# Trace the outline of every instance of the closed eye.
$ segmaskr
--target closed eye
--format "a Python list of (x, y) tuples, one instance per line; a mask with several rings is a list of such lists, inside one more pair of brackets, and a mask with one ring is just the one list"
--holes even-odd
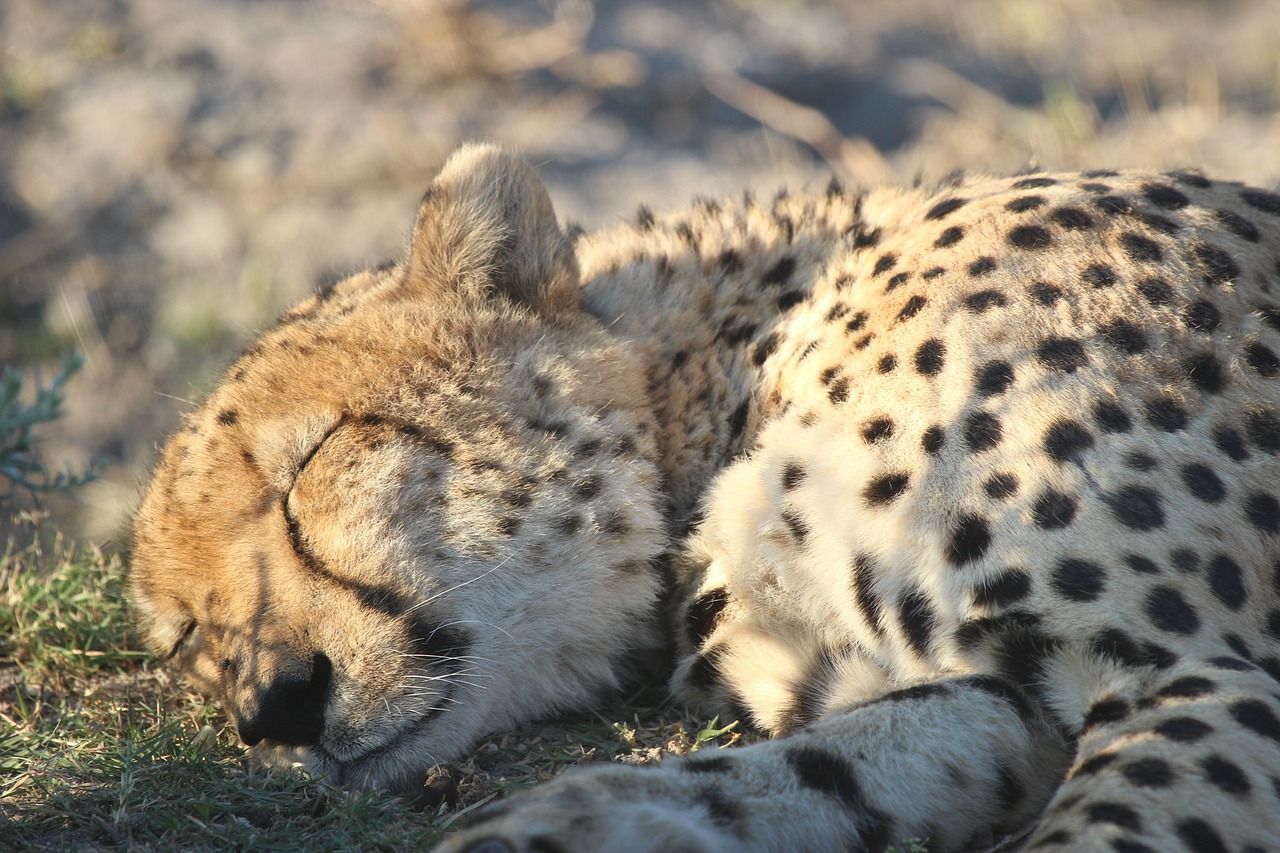
[(190, 640), (198, 625), (196, 621), (190, 620), (186, 625), (171, 649), (163, 658), (166, 661), (171, 660), (177, 656)]

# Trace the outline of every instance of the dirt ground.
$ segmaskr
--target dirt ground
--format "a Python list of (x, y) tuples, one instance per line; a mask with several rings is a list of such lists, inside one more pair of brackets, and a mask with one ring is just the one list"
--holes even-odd
[(420, 192), (450, 149), (466, 139), (493, 138), (523, 150), (541, 169), (564, 219), (588, 226), (608, 223), (645, 201), (657, 208), (678, 207), (694, 197), (824, 182), (832, 170), (859, 183), (940, 178), (954, 170), (1007, 171), (1043, 167), (1191, 166), (1269, 187), (1280, 177), (1280, 0), (969, 0), (949, 3), (930, 0), (571, 0), (538, 2), (443, 0), (5, 0), (0, 5), (0, 362), (50, 373), (62, 349), (78, 347), (88, 364), (72, 382), (67, 418), (47, 435), (46, 454), (56, 464), (104, 460), (105, 476), (76, 504), (55, 505), (61, 523), (98, 542), (118, 538), (159, 439), (210, 385), (221, 366), (276, 314), (320, 283), (399, 252)]

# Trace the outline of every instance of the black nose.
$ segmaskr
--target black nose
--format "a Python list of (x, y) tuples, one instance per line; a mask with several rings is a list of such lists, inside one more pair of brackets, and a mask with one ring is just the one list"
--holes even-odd
[(324, 715), (332, 674), (332, 663), (326, 655), (317, 652), (313, 657), (310, 678), (280, 677), (260, 692), (256, 713), (250, 715), (234, 714), (241, 740), (251, 746), (267, 739), (290, 745), (312, 745), (318, 740), (323, 729)]

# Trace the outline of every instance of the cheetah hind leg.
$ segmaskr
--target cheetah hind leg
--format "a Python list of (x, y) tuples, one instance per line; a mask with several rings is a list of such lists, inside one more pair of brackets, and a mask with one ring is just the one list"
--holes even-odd
[(1207, 853), (1274, 850), (1280, 839), (1280, 687), (1265, 671), (1237, 657), (1223, 656), (1197, 662), (1185, 661), (1162, 673), (1159, 681), (1133, 694), (1120, 690), (1095, 697), (1084, 713), (1075, 761), (1027, 845), (1029, 850), (1104, 850), (1131, 853), (1185, 849)]
[(444, 853), (560, 853), (670, 851), (810, 851), (907, 849), (904, 839), (926, 839), (929, 851), (971, 849), (1030, 822), (1049, 800), (1070, 758), (1062, 739), (1015, 686), (994, 676), (964, 676), (900, 690), (830, 714), (783, 738), (746, 747), (669, 759), (655, 766), (593, 768), (571, 773), (479, 812), (470, 826), (439, 848)]

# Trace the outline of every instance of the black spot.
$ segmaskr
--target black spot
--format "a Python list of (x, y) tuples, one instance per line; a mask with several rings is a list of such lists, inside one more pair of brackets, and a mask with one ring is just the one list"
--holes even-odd
[(1149, 664), (1147, 653), (1139, 647), (1129, 634), (1117, 628), (1109, 628), (1098, 633), (1091, 639), (1091, 649), (1095, 654), (1131, 667), (1144, 666)]
[(583, 523), (581, 517), (575, 514), (571, 514), (562, 518), (556, 522), (555, 527), (558, 532), (566, 535), (570, 535), (574, 534), (580, 530)]
[(995, 258), (990, 256), (983, 256), (973, 261), (968, 265), (967, 270), (968, 274), (972, 277), (980, 277), (989, 274), (997, 268), (997, 262)]
[(868, 313), (864, 311), (859, 311), (853, 315), (851, 319), (846, 324), (845, 328), (847, 333), (853, 333), (861, 330), (865, 325), (869, 317)]
[(931, 338), (922, 343), (915, 352), (914, 359), (915, 370), (922, 375), (931, 376), (935, 375), (941, 371), (944, 365), (946, 348), (941, 339)]
[(1164, 306), (1171, 302), (1173, 295), (1173, 288), (1164, 280), (1157, 277), (1151, 277), (1137, 283), (1136, 288), (1146, 301), (1153, 306)]
[(733, 249), (726, 249), (721, 252), (716, 261), (717, 265), (725, 275), (731, 275), (740, 271), (743, 267), (743, 262), (739, 253)]
[(981, 313), (993, 307), (1003, 307), (1007, 305), (1008, 301), (1004, 294), (996, 290), (982, 290), (974, 293), (965, 298), (964, 303), (966, 308), (977, 313)]
[(991, 361), (982, 366), (976, 374), (976, 391), (980, 397), (989, 397), (1003, 393), (1009, 388), (1014, 379), (1013, 367), (1006, 361)]
[(1043, 282), (1037, 282), (1030, 285), (1029, 292), (1033, 299), (1047, 307), (1051, 306), (1057, 301), (1064, 297), (1063, 291), (1055, 285)]
[(1205, 334), (1210, 334), (1218, 328), (1221, 322), (1221, 314), (1217, 307), (1211, 303), (1203, 300), (1199, 300), (1187, 306), (1182, 315), (1183, 323), (1191, 330)]
[(892, 354), (885, 354), (877, 363), (877, 371), (882, 374), (886, 374), (893, 371), (896, 368), (897, 362), (896, 356)]
[(950, 563), (957, 566), (979, 559), (984, 555), (990, 544), (991, 537), (987, 520), (980, 516), (968, 514), (961, 516), (951, 532), (951, 538), (946, 555)]
[(1249, 205), (1268, 214), (1280, 216), (1280, 194), (1253, 189), (1243, 189), (1240, 197)]
[(801, 746), (788, 748), (784, 755), (800, 786), (816, 791), (841, 803), (848, 812), (859, 816), (862, 826), (854, 847), (862, 849), (886, 849), (893, 835), (891, 818), (867, 804), (852, 767), (836, 754), (811, 746)]
[(1059, 562), (1054, 568), (1051, 583), (1054, 589), (1062, 596), (1074, 601), (1093, 601), (1100, 595), (1105, 585), (1105, 572), (1101, 566), (1085, 560), (1073, 558), (1068, 558)]
[(225, 426), (231, 426), (238, 422), (238, 411), (234, 409), (224, 409), (218, 414), (216, 418), (219, 423)]
[(945, 273), (945, 269), (941, 267), (932, 267), (921, 274), (922, 279), (927, 280), (931, 280), (937, 278)]
[(1142, 330), (1125, 320), (1116, 320), (1100, 327), (1100, 333), (1107, 343), (1118, 350), (1127, 354), (1137, 354), (1146, 350), (1148, 345), (1145, 335)]
[(1266, 324), (1275, 330), (1280, 332), (1280, 307), (1269, 304), (1259, 305), (1256, 311)]
[(780, 340), (779, 332), (771, 332), (771, 333), (762, 340), (756, 344), (752, 357), (753, 364), (757, 367), (762, 366), (765, 362), (775, 351)]
[(1014, 189), (1024, 189), (1039, 188), (1056, 185), (1057, 181), (1053, 178), (1033, 176), (1019, 179), (1010, 186)]
[(854, 565), (852, 574), (855, 597), (858, 605), (871, 629), (878, 635), (882, 635), (881, 616), (883, 607), (881, 597), (874, 591), (875, 564), (868, 555), (857, 555), (854, 559)]
[(1169, 185), (1149, 183), (1142, 188), (1143, 196), (1156, 205), (1169, 210), (1176, 210), (1187, 206), (1190, 202), (1186, 195)]
[(1207, 781), (1226, 793), (1238, 796), (1244, 796), (1250, 793), (1252, 786), (1244, 772), (1234, 763), (1216, 755), (1209, 755), (1199, 763)]
[(1172, 565), (1180, 572), (1188, 574), (1198, 572), (1200, 568), (1200, 557), (1194, 550), (1186, 548), (1179, 548), (1171, 551), (1169, 555)]
[(970, 450), (975, 453), (983, 452), (994, 448), (1002, 440), (1003, 430), (1000, 421), (993, 415), (984, 411), (978, 411), (968, 417), (964, 427), (965, 441)]
[(1083, 347), (1079, 341), (1072, 338), (1058, 337), (1050, 337), (1042, 341), (1037, 348), (1037, 355), (1040, 361), (1046, 368), (1058, 372), (1070, 374), (1086, 364), (1088, 360)]
[(898, 258), (897, 253), (889, 252), (881, 256), (876, 262), (873, 271), (873, 276), (878, 276), (890, 270), (896, 265)]
[(807, 539), (809, 532), (809, 528), (806, 522), (793, 509), (785, 509), (780, 512), (780, 518), (787, 527), (794, 539), (801, 544)]
[(746, 425), (749, 411), (749, 400), (743, 400), (734, 410), (730, 417), (728, 422), (729, 430), (729, 437), (731, 441), (736, 440), (742, 433)]
[(1245, 356), (1248, 363), (1260, 376), (1267, 377), (1275, 376), (1280, 370), (1280, 360), (1271, 349), (1258, 342), (1251, 342), (1245, 346)]
[(1187, 743), (1199, 741), (1211, 734), (1214, 730), (1211, 726), (1195, 718), (1183, 716), (1170, 718), (1163, 721), (1154, 728), (1155, 733), (1170, 740), (1181, 743)]
[(924, 593), (919, 590), (911, 590), (898, 603), (898, 616), (900, 625), (908, 643), (918, 656), (927, 657), (931, 640), (936, 624), (936, 617)]
[(1225, 377), (1223, 369), (1217, 358), (1211, 352), (1204, 352), (1189, 357), (1183, 361), (1183, 372), (1187, 377), (1198, 389), (1207, 393), (1219, 393), (1225, 385)]
[[(1237, 657), (1224, 656), (1220, 657), (1211, 657), (1208, 661), (1218, 669), (1233, 672), (1252, 672), (1259, 668), (1247, 661), (1241, 660)], [(1243, 642), (1238, 643), (1229, 643), (1234, 650), (1238, 646), (1243, 648)], [(1240, 638), (1233, 635), (1233, 639), (1239, 640)], [(1247, 652), (1248, 648), (1243, 650)]]
[(922, 436), (921, 445), (923, 450), (930, 455), (936, 455), (941, 449), (945, 441), (945, 432), (942, 427), (934, 425), (926, 429)]
[[(805, 293), (798, 291), (783, 291), (777, 298), (777, 306), (779, 311), (786, 311), (798, 304), (805, 301), (807, 297)], [(754, 333), (757, 327), (753, 325), (748, 325), (741, 328), (746, 332), (741, 339), (749, 337)], [(730, 343), (737, 343), (741, 340), (737, 340)]]
[(1208, 503), (1218, 503), (1225, 498), (1226, 490), (1221, 480), (1212, 469), (1205, 465), (1197, 463), (1193, 463), (1184, 466), (1181, 471), (1184, 483), (1193, 496)]
[(1216, 219), (1224, 226), (1240, 237), (1250, 242), (1257, 243), (1261, 238), (1261, 234), (1256, 226), (1247, 219), (1231, 210), (1223, 209), (1215, 209), (1213, 212)]
[(806, 472), (803, 466), (796, 462), (790, 461), (784, 465), (782, 473), (782, 483), (783, 489), (789, 491), (797, 487), (805, 478)]
[(1170, 586), (1161, 585), (1152, 588), (1145, 600), (1145, 612), (1154, 626), (1167, 632), (1188, 635), (1194, 634), (1198, 630), (1200, 622), (1195, 610), (1189, 605), (1178, 590)]
[(1264, 737), (1280, 742), (1280, 721), (1268, 705), (1258, 699), (1242, 699), (1230, 704), (1230, 714), (1238, 724)]
[(1147, 531), (1163, 527), (1165, 520), (1160, 495), (1155, 491), (1144, 486), (1131, 485), (1123, 488), (1107, 498), (1107, 502), (1115, 519), (1128, 528), (1141, 531)]
[(910, 277), (910, 273), (906, 272), (901, 272), (892, 276), (887, 282), (883, 292), (887, 293), (896, 289), (908, 281)]
[(951, 692), (948, 688), (940, 684), (926, 682), (886, 693), (881, 696), (880, 700), (891, 702), (913, 701), (941, 696), (950, 696)]
[(1116, 273), (1109, 265), (1099, 263), (1091, 265), (1085, 268), (1081, 275), (1082, 282), (1096, 289), (1114, 286), (1118, 280)]
[(1106, 699), (1097, 702), (1090, 706), (1082, 721), (1082, 729), (1086, 731), (1097, 726), (1123, 721), (1131, 711), (1128, 703), (1119, 699)]
[(1269, 454), (1275, 455), (1280, 449), (1280, 419), (1269, 412), (1263, 411), (1256, 411), (1248, 414), (1246, 418), (1246, 431), (1250, 440), (1260, 449)]
[(1070, 206), (1056, 209), (1050, 215), (1055, 223), (1068, 230), (1084, 230), (1094, 225), (1094, 218), (1086, 211), (1079, 207)]
[(1208, 579), (1210, 588), (1219, 601), (1232, 610), (1239, 610), (1246, 601), (1246, 594), (1241, 567), (1232, 559), (1225, 555), (1219, 554), (1210, 561), (1208, 568)]
[(1003, 608), (1013, 605), (1027, 596), (1031, 589), (1031, 578), (1025, 571), (1010, 569), (992, 577), (988, 577), (974, 587), (974, 605), (995, 608)]
[(897, 321), (901, 322), (914, 317), (927, 303), (927, 298), (917, 294), (909, 298), (897, 315)]
[(1115, 403), (1103, 400), (1095, 404), (1093, 412), (1094, 420), (1102, 431), (1106, 433), (1124, 433), (1131, 431), (1131, 422), (1129, 417), (1122, 407)]
[(1132, 232), (1121, 235), (1121, 243), (1126, 253), (1130, 259), (1136, 262), (1160, 262), (1163, 258), (1163, 253), (1159, 245), (1152, 239)]
[(602, 478), (599, 475), (593, 474), (582, 479), (574, 488), (574, 493), (577, 498), (584, 500), (588, 500), (599, 494), (603, 484)]
[(1169, 398), (1158, 398), (1147, 402), (1145, 409), (1146, 420), (1153, 426), (1163, 431), (1172, 432), (1184, 429), (1188, 421), (1188, 415), (1179, 403)]
[(763, 279), (763, 284), (767, 286), (774, 285), (782, 285), (788, 282), (795, 271), (797, 264), (797, 259), (793, 256), (788, 255), (782, 257), (767, 270)]
[(1028, 195), (1013, 199), (1006, 203), (1005, 208), (1011, 212), (1020, 213), (1027, 212), (1038, 208), (1044, 205), (1046, 201), (1043, 196), (1035, 195)]
[(1187, 818), (1177, 824), (1175, 828), (1178, 836), (1192, 853), (1229, 853), (1229, 849), (1224, 843), (1216, 830), (1201, 818)]
[(1158, 468), (1159, 464), (1157, 460), (1148, 454), (1138, 451), (1131, 451), (1125, 455), (1124, 464), (1132, 469), (1140, 471), (1149, 471)]
[(1156, 694), (1156, 698), (1178, 698), (1193, 699), (1212, 694), (1216, 689), (1216, 683), (1209, 679), (1201, 676), (1184, 676), (1174, 680), (1158, 690)]
[(1195, 171), (1189, 170), (1179, 170), (1167, 173), (1167, 176), (1184, 185), (1202, 189), (1212, 187), (1212, 182), (1201, 174)]
[(690, 641), (695, 648), (701, 648), (718, 623), (724, 609), (731, 599), (727, 591), (723, 586), (701, 593), (691, 604), (685, 614), (686, 628)]
[(1216, 446), (1232, 460), (1238, 462), (1248, 459), (1250, 455), (1246, 447), (1242, 436), (1235, 430), (1229, 427), (1221, 427), (1214, 431), (1214, 441)]
[(848, 377), (840, 377), (833, 382), (828, 390), (828, 397), (832, 404), (838, 404), (847, 399), (850, 388), (851, 382)]
[(1240, 277), (1241, 273), (1240, 269), (1230, 254), (1220, 248), (1206, 244), (1198, 244), (1192, 251), (1200, 264), (1207, 282), (1214, 284), (1225, 284), (1231, 282)]
[(1134, 571), (1143, 574), (1160, 574), (1159, 566), (1153, 561), (1146, 557), (1134, 554), (1129, 554), (1124, 557), (1125, 563)]
[(938, 237), (933, 245), (934, 249), (943, 249), (954, 245), (962, 240), (964, 236), (964, 229), (959, 226), (952, 226), (945, 229)]
[(1081, 763), (1071, 774), (1072, 777), (1085, 776), (1096, 776), (1100, 771), (1113, 764), (1119, 759), (1119, 755), (1115, 753), (1104, 753), (1095, 755)]
[(989, 497), (995, 500), (1004, 500), (1016, 494), (1018, 487), (1018, 480), (1016, 476), (1010, 473), (997, 473), (988, 478), (983, 485), (984, 490)]
[(866, 443), (876, 443), (890, 438), (894, 432), (894, 424), (892, 420), (886, 417), (879, 417), (866, 421), (861, 430), (861, 436)]
[(1016, 227), (1009, 232), (1007, 238), (1009, 243), (1016, 248), (1027, 250), (1040, 250), (1052, 246), (1052, 236), (1046, 228), (1036, 225), (1025, 225)]
[(962, 206), (967, 203), (967, 199), (953, 198), (938, 203), (931, 208), (925, 215), (925, 220), (930, 221), (937, 220), (942, 218), (958, 209)]
[(1078, 508), (1078, 503), (1076, 499), (1051, 488), (1049, 488), (1037, 498), (1032, 508), (1032, 514), (1034, 522), (1038, 527), (1048, 530), (1061, 529), (1068, 526), (1073, 522)]
[(1280, 531), (1280, 504), (1274, 496), (1266, 493), (1254, 493), (1248, 497), (1245, 503), (1246, 516), (1252, 525), (1259, 530), (1268, 533), (1275, 533)]
[[(998, 671), (1019, 685), (1034, 692), (1043, 674), (1047, 659), (1060, 645), (1059, 641), (1034, 627), (1020, 624), (1016, 622), (996, 629), (997, 643), (994, 651)], [(990, 622), (1001, 623), (1006, 621), (1001, 617), (996, 617)], [(1017, 611), (1012, 611), (1005, 616), (1013, 615)]]
[(871, 506), (881, 506), (891, 503), (903, 494), (909, 485), (909, 475), (905, 473), (891, 473), (872, 479), (862, 495)]
[(1110, 216), (1128, 214), (1133, 211), (1132, 205), (1129, 200), (1121, 196), (1111, 195), (1104, 195), (1096, 199), (1094, 203), (1097, 208), (1103, 213)]
[(1108, 802), (1091, 803), (1085, 810), (1088, 821), (1093, 824), (1108, 824), (1116, 826), (1135, 832), (1141, 832), (1142, 824), (1137, 812), (1130, 807), (1119, 803)]
[(1094, 436), (1076, 421), (1060, 420), (1051, 425), (1044, 435), (1043, 443), (1046, 452), (1051, 458), (1060, 463), (1079, 460), (1083, 451), (1092, 447), (1094, 443)]

